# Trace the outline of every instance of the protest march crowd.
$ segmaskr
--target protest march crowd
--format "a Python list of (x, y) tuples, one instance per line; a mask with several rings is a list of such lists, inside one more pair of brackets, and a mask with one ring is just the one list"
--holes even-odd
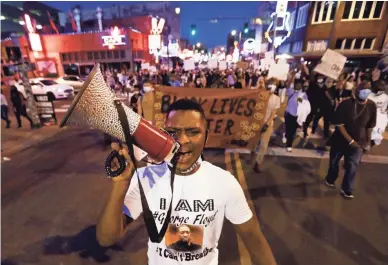
[[(258, 90), (256, 91), (268, 90), (272, 94), (269, 98), (264, 123), (256, 150), (256, 162), (253, 169), (259, 173), (270, 140), (274, 133), (274, 121), (278, 116), (278, 109), (285, 103), (284, 121), (285, 125), (282, 140), (287, 152), (292, 152), (292, 145), (299, 127), (304, 138), (309, 137), (309, 127), (312, 122), (310, 134), (316, 134), (320, 119), (323, 118), (323, 137), (325, 142), (322, 147), (326, 149), (330, 146), (331, 165), (326, 182), (327, 186), (332, 186), (338, 172), (338, 163), (342, 156), (350, 157), (350, 163), (354, 162), (349, 168), (343, 186), (345, 196), (352, 198), (351, 188), (353, 184), (355, 174), (363, 153), (370, 150), (370, 148), (381, 143), (388, 120), (387, 112), (388, 104), (386, 73), (381, 65), (377, 65), (373, 70), (354, 69), (348, 73), (342, 72), (337, 81), (314, 71), (314, 66), (306, 63), (291, 64), (285, 81), (268, 76), (268, 69), (256, 69), (252, 67), (221, 70), (215, 69), (197, 69), (189, 71), (177, 68), (170, 72), (163, 70), (154, 72), (144, 69), (132, 73), (105, 70), (105, 77), (108, 84), (116, 94), (128, 96), (128, 103), (138, 114), (143, 115), (141, 100), (144, 94), (153, 90), (153, 85), (158, 85), (175, 87), (215, 89), (222, 88)], [(335, 125), (345, 125), (347, 132), (343, 134), (341, 127), (337, 126), (332, 135), (330, 127)]]

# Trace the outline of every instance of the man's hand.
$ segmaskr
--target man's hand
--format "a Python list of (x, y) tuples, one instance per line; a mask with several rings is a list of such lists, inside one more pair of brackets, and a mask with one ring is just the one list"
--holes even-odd
[[(125, 169), (123, 173), (116, 177), (112, 178), (111, 178), (113, 182), (128, 181), (132, 178), (133, 175), (135, 170), (133, 161), (132, 160), (129, 155), (128, 151), (128, 147), (124, 144), (123, 143), (121, 147), (118, 143), (112, 143), (111, 146), (113, 150), (117, 151), (120, 155), (124, 156), (127, 162), (126, 168)], [(119, 169), (120, 165), (119, 166), (119, 162), (116, 158), (112, 160), (111, 167), (112, 170), (116, 170)]]
[(361, 148), (361, 147), (357, 142), (353, 140), (350, 144), (351, 147), (354, 148)]
[(302, 103), (303, 101), (303, 99), (301, 98), (299, 98), (298, 97), (297, 102)]
[(364, 153), (365, 153), (369, 152), (371, 148), (370, 145), (367, 145), (363, 147), (363, 149)]

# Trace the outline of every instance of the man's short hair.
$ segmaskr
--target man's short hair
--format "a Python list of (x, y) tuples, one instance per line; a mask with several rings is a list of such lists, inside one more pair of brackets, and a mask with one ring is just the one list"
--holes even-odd
[(178, 231), (180, 231), (180, 228), (185, 227), (187, 227), (191, 233), (191, 229), (188, 225), (184, 224), (183, 224), (178, 227)]
[(170, 112), (175, 111), (185, 111), (190, 110), (199, 112), (201, 114), (202, 118), (206, 120), (206, 117), (203, 109), (201, 105), (195, 101), (194, 100), (186, 99), (179, 99), (170, 105), (167, 110), (167, 117), (169, 116)]

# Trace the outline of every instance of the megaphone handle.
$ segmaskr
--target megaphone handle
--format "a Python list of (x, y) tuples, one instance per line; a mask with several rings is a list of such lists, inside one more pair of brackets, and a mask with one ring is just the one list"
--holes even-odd
[[(105, 170), (108, 176), (111, 177), (116, 177), (123, 173), (126, 167), (126, 161), (125, 157), (121, 155), (116, 151), (112, 151), (108, 156), (105, 163)], [(119, 162), (119, 169), (115, 170), (116, 171), (112, 170), (111, 165), (112, 161), (116, 158), (117, 158)]]

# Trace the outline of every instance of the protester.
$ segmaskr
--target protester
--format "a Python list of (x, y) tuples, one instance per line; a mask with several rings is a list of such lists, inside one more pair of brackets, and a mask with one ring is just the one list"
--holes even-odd
[(30, 123), (31, 128), (33, 128), (33, 123), (31, 119), (28, 115), (27, 113), (27, 109), (25, 103), (26, 100), (22, 94), (17, 90), (16, 86), (12, 85), (10, 91), (10, 99), (13, 105), (14, 112), (17, 120), (18, 125), (18, 129), (22, 127), (21, 116), (24, 116)]
[[(6, 123), (6, 128), (10, 128), (11, 121), (9, 120), (8, 113), (8, 103), (3, 92), (3, 88), (2, 88), (1, 89), (1, 119), (3, 119)], [(2, 82), (1, 81), (1, 86), (3, 87), (4, 83)]]
[(338, 177), (339, 169), (339, 163), (342, 157), (344, 157), (344, 165), (345, 173), (341, 188), (341, 195), (348, 199), (354, 198), (353, 191), (355, 178), (358, 167), (360, 164), (363, 153), (370, 150), (371, 137), (371, 133), (376, 124), (376, 119), (377, 111), (376, 104), (367, 98), (372, 93), (370, 89), (365, 88), (365, 84), (361, 84), (357, 87), (355, 96), (344, 100), (338, 107), (335, 112), (333, 122), (336, 127), (335, 133), (333, 134), (330, 152), (330, 156), (329, 169), (326, 177), (325, 184), (329, 187), (335, 188), (335, 183)]
[(367, 98), (372, 101), (376, 104), (377, 110), (376, 126), (373, 128), (371, 140), (371, 146), (382, 144), (381, 143), (383, 139), (383, 135), (388, 124), (388, 95), (386, 94), (387, 88), (387, 83), (381, 80), (377, 80), (373, 85), (372, 92)]
[(258, 150), (255, 161), (256, 161), (253, 168), (256, 173), (261, 173), (261, 165), (268, 148), (268, 144), (272, 135), (274, 129), (273, 127), (274, 121), (273, 121), (278, 109), (280, 108), (280, 99), (275, 93), (277, 86), (277, 79), (272, 78), (267, 81), (267, 89), (271, 92), (267, 105), (266, 115), (264, 119), (264, 124), (261, 132), (259, 145), (258, 146)]
[[(225, 217), (234, 224), (246, 247), (254, 264), (262, 264), (275, 265), (276, 263), (270, 248), (261, 231), (260, 227), (256, 225), (242, 189), (237, 180), (228, 172), (200, 158), (207, 139), (207, 124), (204, 112), (199, 103), (185, 99), (181, 99), (170, 105), (166, 115), (166, 129), (176, 140), (181, 146), (179, 151), (180, 157), (178, 161), (173, 192), (174, 199), (170, 221), (174, 226), (178, 216), (188, 225), (195, 226), (202, 230), (203, 243), (198, 253), (206, 252), (206, 255), (196, 255), (202, 260), (199, 264), (218, 264), (218, 253), (217, 246)], [(96, 230), (98, 243), (103, 246), (110, 246), (116, 243), (124, 236), (128, 226), (142, 214), (141, 198), (138, 185), (142, 185), (150, 210), (158, 214), (161, 221), (167, 211), (166, 207), (162, 207), (161, 201), (167, 200), (167, 206), (171, 198), (170, 187), (171, 171), (165, 163), (138, 169), (135, 173), (133, 162), (128, 154), (128, 149), (112, 143), (112, 148), (124, 156), (127, 161), (127, 167), (121, 175), (111, 179), (112, 183), (111, 193), (102, 211), (98, 221)], [(148, 242), (148, 264), (178, 264), (179, 262), (164, 255), (159, 255), (159, 250), (168, 249), (165, 239), (158, 243)], [(195, 211), (185, 208), (178, 202), (184, 200), (189, 204), (200, 201), (210, 201), (208, 205)], [(200, 211), (210, 221), (205, 225), (200, 225), (196, 218)], [(159, 221), (155, 223), (160, 229), (161, 225)], [(139, 175), (140, 184), (134, 173)], [(148, 181), (153, 178), (153, 185)], [(222, 189), (219, 188), (222, 182)]]

